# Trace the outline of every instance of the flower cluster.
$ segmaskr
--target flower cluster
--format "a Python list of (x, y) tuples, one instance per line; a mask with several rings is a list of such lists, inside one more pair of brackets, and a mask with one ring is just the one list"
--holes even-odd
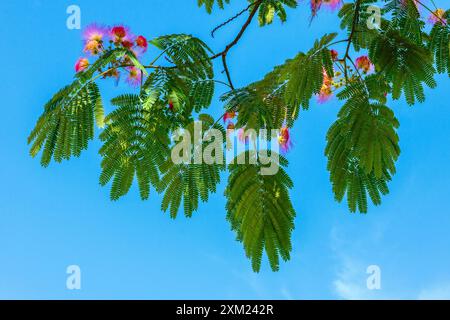
[(333, 87), (334, 85), (333, 78), (328, 75), (325, 69), (323, 69), (323, 81), (321, 89), (317, 97), (318, 102), (320, 103), (324, 103), (328, 101), (332, 97), (333, 93)]
[[(324, 103), (330, 100), (333, 95), (334, 91), (342, 87), (347, 82), (354, 81), (355, 75), (352, 69), (347, 66), (343, 63), (343, 60), (338, 58), (338, 52), (333, 49), (329, 51), (333, 62), (339, 67), (338, 71), (335, 70), (333, 78), (327, 73), (325, 69), (322, 70), (323, 76), (323, 82), (320, 91), (317, 95), (317, 101), (320, 103)], [(368, 56), (363, 55), (359, 57), (355, 60), (355, 65), (357, 69), (362, 71), (362, 74), (366, 75), (371, 72), (375, 69), (373, 64)], [(344, 77), (341, 71), (344, 71), (344, 68), (347, 68), (347, 72), (353, 73), (348, 76), (347, 75), (348, 79)]]
[(83, 33), (84, 47), (84, 52), (89, 53), (93, 56), (100, 54), (103, 51), (105, 36), (108, 30), (104, 27), (96, 24), (92, 24), (85, 28)]
[(436, 10), (431, 14), (430, 15), (428, 19), (428, 22), (434, 25), (438, 23), (445, 25), (447, 23), (445, 15), (445, 10), (440, 8)]
[[(227, 123), (226, 129), (227, 127), (227, 136), (229, 133), (228, 129), (229, 130), (234, 130), (235, 128), (235, 124), (233, 120), (236, 116), (236, 112), (234, 111), (227, 111), (223, 116), (223, 120), (226, 125)], [(249, 142), (249, 137), (245, 135), (245, 128), (239, 128), (238, 131), (238, 139), (241, 143), (246, 144)]]
[(280, 131), (278, 138), (278, 142), (282, 153), (285, 154), (288, 152), (289, 152), (293, 145), (290, 135), (290, 133), (289, 128), (285, 125), (284, 124)]
[(342, 0), (323, 0), (322, 2), (325, 7), (327, 7), (332, 10), (336, 10), (340, 8), (342, 6), (343, 2)]
[(89, 60), (86, 58), (79, 58), (76, 63), (75, 65), (75, 69), (77, 73), (82, 71), (86, 69), (89, 65)]
[(362, 70), (363, 73), (366, 74), (374, 70), (374, 66), (368, 56), (359, 56), (355, 61), (356, 67), (361, 70)]
[[(100, 25), (94, 23), (86, 27), (83, 33), (83, 52), (92, 59), (100, 56), (104, 53), (106, 49), (121, 48), (125, 48), (129, 50), (138, 58), (147, 51), (148, 45), (147, 39), (143, 35), (135, 36), (128, 27), (121, 25), (116, 25), (112, 27), (107, 27)], [(142, 72), (132, 65), (130, 58), (126, 55), (119, 61), (112, 61), (111, 68), (103, 72), (103, 78), (109, 77), (114, 78), (118, 81), (120, 77), (120, 73), (117, 69), (122, 68), (127, 75), (126, 82), (134, 87), (139, 86), (142, 81)], [(80, 57), (75, 64), (75, 71), (78, 73), (87, 69), (90, 63), (87, 57)]]
[[(328, 74), (325, 69), (322, 70), (323, 76), (323, 81), (321, 89), (318, 95), (317, 96), (317, 101), (320, 103), (324, 103), (328, 101), (329, 101), (333, 94), (333, 89), (337, 89), (340, 85), (341, 80), (337, 81), (333, 81), (335, 80), (330, 76)], [(329, 51), (333, 62), (338, 62), (338, 52), (333, 49)], [(335, 72), (335, 76), (336, 78), (340, 76), (342, 74), (339, 72)]]
[(313, 17), (316, 16), (317, 12), (324, 6), (324, 7), (330, 9), (328, 10), (334, 11), (338, 9), (342, 6), (343, 2), (342, 0), (310, 0), (310, 5)]
[[(227, 132), (227, 136), (228, 134), (228, 130), (233, 130), (235, 129), (235, 125), (233, 121), (232, 121), (236, 116), (236, 112), (234, 111), (229, 111), (224, 114), (222, 120), (223, 118), (224, 123), (228, 125), (226, 126)], [(239, 131), (240, 134), (242, 130), (243, 131), (242, 127)]]
[[(234, 119), (236, 115), (235, 111), (228, 111), (230, 112), (226, 112), (223, 117), (223, 120), (225, 123), (230, 120)], [(230, 125), (230, 124), (233, 125), (233, 123), (231, 122), (227, 123)]]

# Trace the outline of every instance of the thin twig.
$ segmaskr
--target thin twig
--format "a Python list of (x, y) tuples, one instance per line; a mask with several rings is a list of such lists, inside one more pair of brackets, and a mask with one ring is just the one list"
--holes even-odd
[(222, 57), (222, 61), (225, 73), (226, 73), (227, 79), (230, 85), (230, 87), (233, 91), (235, 89), (231, 79), (230, 73), (228, 68), (226, 58), (226, 54), (223, 54)]
[(255, 3), (250, 3), (246, 8), (242, 10), (234, 16), (230, 18), (226, 21), (222, 23), (216, 27), (211, 31), (211, 37), (215, 38), (214, 37), (215, 32), (219, 30), (221, 28), (225, 26), (249, 10), (254, 4)]
[(355, 33), (357, 23), (358, 23), (359, 14), (361, 2), (361, 0), (355, 0), (355, 10), (352, 23), (351, 31), (347, 41), (348, 41), (345, 53), (343, 58), (344, 66), (344, 75), (347, 82), (348, 80), (348, 75), (346, 59), (349, 58), (349, 53), (351, 46), (353, 37)]
[[(230, 49), (236, 45), (242, 37), (248, 27), (251, 23), (259, 8), (263, 1), (264, 0), (257, 0), (251, 5), (255, 5), (254, 6), (248, 17), (246, 21), (241, 28), (239, 32), (233, 41), (227, 45), (223, 51), (218, 53), (214, 55), (210, 58), (212, 60), (222, 56), (222, 61), (225, 73), (226, 73), (227, 79), (229, 83), (229, 87), (233, 90), (235, 90), (231, 77), (226, 58), (228, 53)], [(214, 125), (224, 117), (226, 113), (217, 120)]]

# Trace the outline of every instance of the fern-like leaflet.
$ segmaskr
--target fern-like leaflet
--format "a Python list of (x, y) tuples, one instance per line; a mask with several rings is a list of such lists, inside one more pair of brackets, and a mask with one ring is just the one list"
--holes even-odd
[[(280, 155), (278, 172), (274, 175), (261, 175), (261, 168), (265, 162), (258, 158), (255, 164), (229, 164), (230, 175), (225, 193), (227, 200), (227, 218), (237, 235), (237, 239), (243, 243), (247, 257), (251, 259), (253, 270), (257, 272), (260, 270), (263, 253), (264, 250), (268, 257), (272, 270), (278, 270), (280, 257), (285, 261), (289, 260), (292, 247), (291, 240), (291, 234), (294, 228), (295, 211), (290, 200), (289, 191), (293, 186), (292, 181), (283, 169), (288, 163), (286, 159)], [(245, 155), (248, 159), (257, 155), (249, 150)]]

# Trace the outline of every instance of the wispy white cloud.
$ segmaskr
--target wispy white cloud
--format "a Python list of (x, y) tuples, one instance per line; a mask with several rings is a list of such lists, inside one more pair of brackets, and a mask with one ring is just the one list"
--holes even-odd
[[(337, 228), (333, 228), (330, 236), (332, 249), (335, 255), (337, 263), (336, 275), (332, 285), (334, 293), (338, 299), (352, 300), (387, 299), (381, 290), (370, 290), (367, 286), (367, 277), (369, 276), (366, 272), (368, 265), (349, 253), (355, 253), (355, 248), (356, 244), (344, 240)], [(383, 236), (377, 233), (377, 238)]]
[[(450, 300), (450, 282), (446, 279), (437, 284), (425, 287), (421, 290), (414, 291), (410, 289), (407, 290), (390, 283), (388, 292), (383, 285), (383, 276), (380, 290), (370, 290), (367, 286), (367, 277), (370, 275), (366, 273), (368, 265), (361, 257), (368, 257), (361, 254), (360, 247), (363, 241), (353, 242), (349, 242), (342, 234), (336, 226), (330, 234), (331, 246), (336, 258), (337, 265), (335, 277), (332, 283), (333, 291), (336, 297), (340, 299), (353, 300), (393, 299), (445, 300)], [(376, 236), (368, 235), (368, 239), (364, 239), (364, 245), (370, 245), (374, 241), (383, 236), (382, 230), (378, 228), (374, 230)]]
[(335, 280), (333, 281), (333, 285), (335, 293), (340, 299), (357, 300), (368, 299), (369, 297), (368, 290), (365, 285), (364, 274), (360, 271), (364, 270), (361, 265), (354, 260), (347, 257), (340, 257), (341, 263), (342, 264), (339, 271), (337, 273)]

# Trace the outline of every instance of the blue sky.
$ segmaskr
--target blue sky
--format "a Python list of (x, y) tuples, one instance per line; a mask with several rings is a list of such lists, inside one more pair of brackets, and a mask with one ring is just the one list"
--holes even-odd
[[(298, 215), (294, 232), (292, 261), (282, 264), (280, 272), (272, 273), (265, 260), (260, 274), (252, 273), (250, 264), (225, 219), (224, 182), (208, 204), (202, 204), (193, 218), (172, 220), (160, 211), (161, 197), (153, 193), (148, 201), (142, 203), (134, 186), (129, 195), (117, 202), (109, 201), (109, 189), (100, 187), (98, 181), (100, 169), (99, 143), (96, 139), (81, 157), (45, 169), (40, 167), (39, 161), (28, 156), (27, 136), (50, 96), (72, 80), (74, 62), (81, 53), (80, 31), (66, 29), (66, 8), (73, 3), (81, 7), (83, 27), (92, 22), (110, 24), (122, 22), (150, 38), (170, 33), (190, 33), (203, 39), (217, 52), (232, 39), (242, 24), (242, 19), (217, 32), (215, 40), (209, 36), (210, 30), (243, 7), (245, 2), (236, 0), (225, 10), (210, 16), (197, 7), (195, 0), (85, 1), (3, 0), (0, 16), (3, 25), (0, 45), (3, 63), (2, 108), (0, 178), (0, 298), (51, 299), (100, 299), (113, 298), (136, 299), (221, 299), (309, 299), (450, 298), (450, 166), (450, 109), (448, 105), (449, 78), (438, 76), (439, 87), (434, 90), (427, 90), (427, 102), (410, 107), (402, 100), (389, 103), (400, 120), (401, 156), (398, 162), (398, 172), (390, 186), (391, 192), (380, 207), (371, 207), (367, 215), (349, 214), (345, 203), (339, 204), (333, 200), (324, 154), (325, 135), (341, 104), (336, 100), (324, 105), (313, 104), (310, 111), (302, 112), (292, 134), (296, 146), (289, 155), (290, 165), (288, 170), (296, 184), (290, 195)], [(243, 86), (260, 78), (274, 66), (310, 47), (315, 39), (336, 29), (338, 22), (335, 14), (324, 12), (309, 26), (309, 10), (304, 2), (298, 9), (289, 11), (288, 23), (259, 28), (254, 23), (229, 55), (229, 65), (236, 86)], [(66, 290), (66, 266), (80, 265), (82, 273), (82, 290)], [(374, 264), (382, 268), (381, 290), (371, 291), (366, 288), (366, 267)], [(118, 93), (132, 91), (125, 86), (115, 87), (109, 83), (102, 83), (103, 100), (109, 111), (108, 101)], [(222, 106), (216, 98), (210, 109), (214, 115), (220, 114)]]

